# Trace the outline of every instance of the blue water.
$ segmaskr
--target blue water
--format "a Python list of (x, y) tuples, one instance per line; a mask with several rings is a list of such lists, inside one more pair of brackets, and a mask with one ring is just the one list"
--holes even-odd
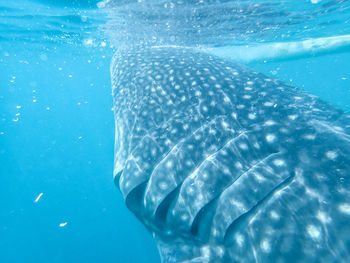
[[(0, 211), (0, 263), (38, 262), (159, 262), (157, 249), (151, 236), (125, 206), (121, 195), (113, 182), (114, 126), (109, 68), (115, 45), (101, 31), (100, 26), (105, 25), (110, 18), (96, 7), (97, 1), (18, 1), (11, 3), (0, 0)], [(349, 44), (343, 43), (340, 47), (330, 48), (317, 55), (307, 51), (300, 56), (277, 59), (268, 57), (244, 62), (248, 66), (302, 88), (343, 109), (350, 112), (350, 59)], [(347, 1), (333, 2), (332, 10), (341, 5), (345, 8), (324, 20), (331, 24), (319, 30), (302, 30), (303, 26), (310, 26), (310, 19), (300, 22), (296, 29), (292, 27), (282, 29), (291, 33), (286, 42), (312, 37), (325, 37), (347, 35), (350, 30)], [(231, 45), (224, 36), (216, 39), (207, 38), (201, 43), (211, 46), (224, 46)], [(253, 39), (244, 37), (244, 29), (235, 41), (240, 45)], [(270, 42), (279, 42), (281, 38), (270, 38)], [(267, 36), (259, 36), (255, 40), (259, 42)], [(187, 38), (180, 43), (188, 44)], [(297, 34), (301, 29), (303, 36)]]
[[(158, 253), (151, 237), (125, 206), (121, 195), (113, 182), (114, 126), (109, 70), (110, 59), (113, 51), (107, 47), (98, 47), (87, 45), (77, 37), (75, 41), (46, 41), (41, 38), (45, 33), (31, 36), (31, 32), (19, 33), (4, 29), (6, 20), (2, 19), (1, 36), (10, 38), (0, 40), (0, 229), (0, 263), (38, 262), (158, 262)], [(27, 24), (35, 24), (35, 18), (22, 18)], [(70, 23), (65, 19), (56, 19), (63, 23)], [(34, 202), (41, 192), (42, 196), (39, 201)], [(12, 15), (18, 14), (19, 10), (14, 10)], [(66, 227), (59, 226), (67, 221)], [(27, 41), (33, 36), (33, 41)]]

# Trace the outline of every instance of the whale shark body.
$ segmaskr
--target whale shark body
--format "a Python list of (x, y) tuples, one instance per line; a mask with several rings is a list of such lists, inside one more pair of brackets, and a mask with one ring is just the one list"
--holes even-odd
[(152, 233), (158, 245), (162, 262), (350, 262), (350, 115), (297, 88), (230, 61), (191, 49), (167, 47), (121, 50), (114, 55), (111, 66), (116, 131), (114, 176), (128, 207)]

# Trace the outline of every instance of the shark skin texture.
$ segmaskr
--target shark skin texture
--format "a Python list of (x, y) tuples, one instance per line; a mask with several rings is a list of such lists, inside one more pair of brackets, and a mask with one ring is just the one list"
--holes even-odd
[(112, 59), (111, 70), (116, 131), (115, 138), (115, 182), (121, 191), (127, 206), (150, 231), (157, 243), (162, 262), (350, 262), (350, 115), (297, 88), (233, 62), (191, 49), (166, 47), (118, 50)]

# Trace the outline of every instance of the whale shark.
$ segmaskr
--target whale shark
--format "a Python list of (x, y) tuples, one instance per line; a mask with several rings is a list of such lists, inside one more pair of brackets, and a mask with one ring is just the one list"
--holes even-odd
[(227, 59), (192, 49), (169, 47), (139, 47), (117, 50), (113, 57), (111, 65), (112, 90), (115, 120), (115, 146), (114, 179), (124, 198), (127, 206), (152, 234), (157, 244), (162, 262), (350, 262), (350, 115), (343, 111), (302, 90)]

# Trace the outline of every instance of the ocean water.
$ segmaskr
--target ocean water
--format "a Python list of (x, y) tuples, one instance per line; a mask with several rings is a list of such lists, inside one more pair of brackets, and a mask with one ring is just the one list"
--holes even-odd
[(119, 48), (140, 43), (157, 46), (167, 45), (201, 49), (239, 62), (266, 74), (301, 88), (350, 113), (350, 1), (341, 0), (335, 1), (211, 1), (199, 9), (202, 1), (185, 1), (186, 5), (181, 12), (171, 10), (171, 1), (73, 1), (26, 0), (10, 1), (0, 0), (0, 231), (0, 262), (160, 262), (156, 246), (151, 236), (133, 214), (127, 210), (122, 197), (113, 181), (114, 133), (110, 73), (110, 63), (114, 52)]
[[(104, 38), (81, 36), (85, 23), (81, 20), (80, 9), (87, 7), (62, 1), (62, 5), (56, 5), (55, 1), (16, 1), (10, 2), (0, 1), (1, 24), (0, 43), (0, 181), (0, 263), (41, 262), (158, 262), (158, 253), (151, 237), (125, 206), (121, 195), (113, 182), (114, 126), (109, 68), (112, 52), (109, 47), (104, 47)], [(96, 31), (98, 21), (92, 16), (87, 19), (91, 32)], [(89, 39), (94, 39), (94, 44), (89, 45)], [(35, 201), (42, 192), (41, 200)], [(65, 25), (65, 29), (61, 29), (61, 25)]]

